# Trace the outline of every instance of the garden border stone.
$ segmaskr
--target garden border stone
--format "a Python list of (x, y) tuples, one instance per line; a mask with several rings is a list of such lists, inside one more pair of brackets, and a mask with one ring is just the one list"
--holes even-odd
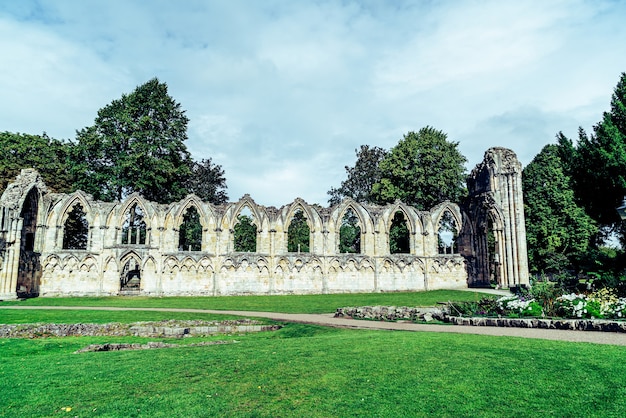
[(626, 333), (626, 322), (622, 321), (595, 319), (564, 319), (542, 318), (517, 318), (495, 317), (466, 317), (449, 315), (439, 308), (431, 307), (364, 306), (362, 307), (343, 307), (336, 310), (334, 317), (339, 318), (348, 317), (359, 320), (386, 321), (422, 321), (429, 322), (433, 320), (438, 320), (455, 325), (468, 326), (506, 327), (589, 331), (612, 332)]

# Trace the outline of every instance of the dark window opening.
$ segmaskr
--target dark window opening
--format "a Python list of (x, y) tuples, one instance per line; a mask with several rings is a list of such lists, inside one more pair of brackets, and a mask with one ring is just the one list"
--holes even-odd
[(63, 245), (62, 249), (86, 250), (88, 238), (88, 223), (84, 212), (81, 205), (77, 203), (69, 213), (64, 225)]
[(310, 229), (307, 223), (306, 218), (302, 210), (297, 210), (294, 215), (288, 228), (288, 252), (310, 252)]
[(389, 239), (390, 253), (393, 254), (403, 253), (407, 254), (410, 253), (410, 246), (409, 231), (403, 211), (397, 211), (394, 216), (389, 232)]
[(202, 241), (202, 227), (199, 214), (196, 208), (192, 206), (185, 213), (183, 217), (183, 221), (180, 227), (179, 234), (179, 251), (201, 251)]

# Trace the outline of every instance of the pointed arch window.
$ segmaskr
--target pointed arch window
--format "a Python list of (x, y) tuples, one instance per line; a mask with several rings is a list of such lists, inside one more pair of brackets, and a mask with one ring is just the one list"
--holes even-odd
[(126, 244), (145, 245), (146, 239), (146, 224), (144, 220), (144, 213), (137, 203), (135, 203), (128, 210), (122, 229), (122, 244)]
[(234, 227), (234, 252), (257, 252), (257, 225), (255, 224), (254, 217), (247, 206), (237, 217), (237, 223)]
[(29, 192), (25, 200), (21, 213), (21, 217), (23, 218), (21, 242), (22, 250), (30, 252), (34, 251), (35, 236), (39, 197), (37, 191), (33, 188)]
[(64, 224), (63, 233), (63, 241), (62, 248), (64, 249), (77, 250), (87, 250), (88, 232), (88, 224), (85, 213), (81, 204), (75, 204), (69, 213)]
[(339, 236), (339, 253), (361, 253), (361, 229), (359, 225), (359, 219), (350, 207), (345, 213), (342, 219)]
[(458, 231), (458, 227), (454, 217), (450, 211), (446, 210), (441, 216), (438, 227), (438, 250), (439, 254), (453, 254), (458, 252), (457, 245)]
[(310, 227), (308, 226), (307, 219), (302, 210), (298, 209), (294, 214), (288, 229), (288, 252), (310, 252)]
[(397, 254), (401, 253), (406, 254), (410, 253), (410, 247), (409, 230), (405, 216), (402, 211), (397, 211), (394, 215), (389, 232), (389, 247), (391, 254)]
[(194, 206), (190, 206), (183, 215), (183, 220), (179, 230), (179, 251), (201, 251), (202, 243), (202, 226), (200, 222), (200, 216), (197, 209)]

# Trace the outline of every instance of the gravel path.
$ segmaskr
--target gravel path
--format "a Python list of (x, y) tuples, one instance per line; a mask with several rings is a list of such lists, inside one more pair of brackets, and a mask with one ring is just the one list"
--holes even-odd
[(149, 311), (172, 312), (190, 312), (234, 315), (248, 317), (266, 318), (279, 321), (312, 324), (337, 327), (361, 329), (395, 330), (417, 332), (443, 332), (484, 335), (529, 338), (617, 345), (626, 346), (626, 333), (595, 332), (517, 328), (443, 325), (431, 324), (417, 324), (406, 322), (384, 322), (357, 320), (342, 318), (334, 318), (332, 314), (296, 314), (265, 312), (212, 310), (176, 308), (129, 308), (107, 307), (92, 307), (82, 306), (78, 307), (62, 306), (0, 306), (0, 309), (37, 309), (60, 310), (92, 310), (115, 311)]

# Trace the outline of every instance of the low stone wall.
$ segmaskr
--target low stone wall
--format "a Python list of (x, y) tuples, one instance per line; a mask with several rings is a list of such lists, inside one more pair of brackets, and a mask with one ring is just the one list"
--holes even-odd
[(97, 344), (93, 344), (74, 352), (76, 354), (88, 352), (116, 351), (135, 350), (159, 349), (162, 348), (181, 348), (228, 344), (234, 343), (237, 341), (205, 341), (205, 342), (186, 344), (184, 345), (159, 342), (149, 342), (145, 344), (133, 343), (117, 343)]
[(493, 318), (471, 317), (458, 317), (445, 315), (444, 321), (455, 325), (474, 326), (516, 327), (523, 328), (531, 328), (588, 331), (617, 332), (626, 332), (626, 322), (608, 320), (590, 319), (550, 319), (528, 318)]
[(438, 320), (455, 325), (470, 326), (510, 327), (589, 331), (614, 332), (626, 332), (626, 322), (609, 320), (589, 319), (551, 319), (529, 318), (499, 318), (477, 317), (466, 317), (450, 316), (439, 308), (429, 307), (363, 306), (365, 307), (343, 307), (336, 310), (335, 317), (348, 317), (360, 320), (389, 321), (397, 321), (401, 320), (414, 322)]
[(18, 324), (0, 325), (0, 338), (33, 338), (79, 336), (126, 336), (182, 338), (188, 336), (204, 336), (216, 334), (246, 333), (251, 332), (272, 331), (282, 328), (278, 325), (264, 325), (255, 320), (243, 319), (243, 320), (217, 321), (174, 321), (140, 322), (128, 324), (117, 323), (99, 324)]
[(427, 307), (409, 307), (403, 306), (399, 307), (393, 306), (366, 306), (362, 307), (345, 307), (336, 309), (335, 317), (349, 317), (354, 319), (384, 321), (396, 321), (400, 320), (411, 321), (430, 321), (434, 319), (443, 319), (443, 313), (440, 309)]

